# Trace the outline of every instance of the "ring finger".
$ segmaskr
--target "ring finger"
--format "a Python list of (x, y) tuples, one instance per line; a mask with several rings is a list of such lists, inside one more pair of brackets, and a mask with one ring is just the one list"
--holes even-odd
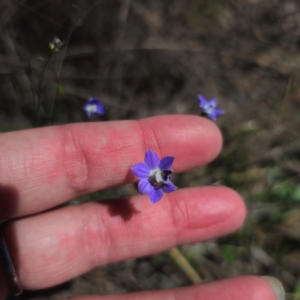
[(22, 286), (26, 289), (40, 289), (61, 283), (87, 271), (96, 266), (135, 257), (149, 255), (178, 245), (205, 240), (229, 233), (235, 230), (243, 223), (245, 215), (245, 207), (241, 198), (233, 190), (223, 187), (205, 187), (201, 188), (182, 189), (170, 194), (166, 194), (159, 205), (152, 205), (146, 196), (135, 196), (130, 199), (120, 200), (106, 204), (100, 203), (89, 203), (48, 212), (14, 221), (4, 226), (4, 233)]

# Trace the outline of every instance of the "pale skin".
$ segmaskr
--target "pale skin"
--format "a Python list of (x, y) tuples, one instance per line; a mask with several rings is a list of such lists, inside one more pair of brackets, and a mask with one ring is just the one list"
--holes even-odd
[[(222, 142), (221, 133), (215, 124), (208, 120), (197, 116), (177, 115), (152, 117), (139, 121), (117, 121), (74, 124), (0, 134), (0, 219), (11, 219), (2, 229), (20, 281), (23, 289), (34, 290), (53, 286), (71, 279), (98, 266), (131, 258), (151, 255), (184, 244), (199, 242), (231, 233), (239, 228), (245, 220), (246, 211), (244, 202), (236, 192), (223, 186), (186, 188), (164, 195), (161, 201), (153, 205), (146, 195), (134, 195), (128, 199), (121, 199), (111, 205), (95, 202), (53, 210), (48, 210), (78, 196), (106, 188), (137, 181), (130, 169), (132, 165), (143, 161), (146, 149), (151, 149), (161, 157), (169, 155), (176, 157), (172, 168), (177, 173), (207, 164), (215, 158), (221, 150)], [(82, 299), (105, 300), (145, 299), (260, 300), (276, 300), (276, 296), (268, 283), (260, 277), (242, 276), (219, 281), (170, 290), (101, 297), (83, 297)], [(0, 300), (4, 299), (10, 292), (0, 266)], [(127, 212), (124, 217), (123, 206)]]

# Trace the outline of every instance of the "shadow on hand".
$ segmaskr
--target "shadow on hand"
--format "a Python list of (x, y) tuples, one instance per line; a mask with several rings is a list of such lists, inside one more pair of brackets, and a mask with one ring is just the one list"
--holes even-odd
[(140, 213), (140, 211), (136, 209), (132, 203), (130, 203), (130, 199), (126, 199), (111, 200), (107, 200), (100, 203), (108, 206), (108, 211), (111, 216), (121, 216), (124, 221), (126, 222), (130, 220), (134, 214)]
[(3, 219), (7, 219), (15, 217), (18, 209), (19, 195), (19, 193), (15, 187), (10, 186), (0, 185), (0, 220)]
[[(17, 214), (18, 210), (19, 198), (19, 194), (18, 190), (14, 187), (0, 184), (0, 234), (2, 235), (3, 228), (10, 218), (14, 218)], [(9, 273), (12, 274), (14, 273), (11, 268), (11, 266), (8, 259), (7, 260), (7, 255), (3, 255), (4, 251), (6, 254), (5, 244), (7, 243), (2, 244), (2, 248), (1, 250), (2, 254), (0, 258), (0, 267), (1, 269), (5, 267), (10, 269)], [(6, 282), (6, 277), (5, 274), (7, 273), (0, 270), (0, 279), (1, 285), (4, 285), (4, 282)], [(16, 268), (16, 264), (18, 253), (12, 253), (8, 250), (13, 260), (13, 264)], [(4, 241), (6, 237), (3, 233)], [(13, 232), (13, 236), (15, 236), (14, 234)], [(8, 281), (6, 284), (8, 285)], [(11, 275), (14, 276), (16, 275)], [(1, 290), (0, 293), (1, 295)]]

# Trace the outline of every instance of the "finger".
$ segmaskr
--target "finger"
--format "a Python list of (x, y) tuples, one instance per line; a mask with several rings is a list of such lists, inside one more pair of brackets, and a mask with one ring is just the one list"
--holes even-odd
[(98, 203), (89, 203), (77, 206), (68, 207), (15, 221), (5, 227), (4, 232), (22, 286), (27, 289), (37, 289), (52, 286), (70, 279), (89, 270), (93, 267), (130, 258), (149, 255), (178, 245), (210, 239), (234, 231), (243, 223), (245, 216), (245, 206), (239, 195), (226, 187), (207, 187), (203, 188), (182, 189), (170, 194), (166, 194), (158, 205), (152, 205), (146, 196), (136, 196), (129, 200), (120, 200), (113, 204), (106, 205)]
[(124, 121), (77, 124), (36, 129), (3, 134), (0, 137), (0, 151), (1, 155), (0, 164), (0, 218), (10, 218), (38, 212), (55, 206), (67, 200), (72, 199), (82, 194), (130, 182), (136, 180), (129, 168), (134, 164), (143, 161), (146, 149), (151, 149), (157, 152), (161, 157), (167, 155), (175, 156), (174, 171), (179, 172), (205, 164), (214, 159), (220, 150), (222, 141), (220, 132), (214, 124), (206, 119), (194, 116), (181, 115), (171, 116), (155, 117), (138, 121)]
[(0, 300), (4, 299), (8, 296), (10, 292), (10, 287), (9, 289), (8, 283), (5, 276), (4, 269), (3, 269), (0, 261)]
[(284, 291), (282, 286), (278, 280), (274, 279), (277, 284), (276, 288), (280, 290), (277, 296), (272, 286), (264, 278), (252, 276), (243, 276), (239, 277), (231, 278), (213, 282), (204, 283), (194, 286), (160, 291), (142, 292), (132, 294), (104, 296), (103, 297), (97, 296), (78, 297), (77, 300), (141, 300), (139, 299), (148, 300), (169, 300), (167, 299), (177, 300), (185, 299), (218, 300), (283, 300)]

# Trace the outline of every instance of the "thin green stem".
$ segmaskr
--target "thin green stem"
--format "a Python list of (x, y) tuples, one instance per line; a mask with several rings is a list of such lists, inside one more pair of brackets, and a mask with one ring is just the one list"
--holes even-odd
[(59, 84), (59, 79), (58, 75), (55, 70), (52, 66), (50, 66), (54, 73), (56, 80), (56, 88), (55, 97), (54, 95), (53, 103), (51, 109), (49, 121), (49, 125), (51, 125), (53, 115), (54, 111), (55, 101), (56, 100), (57, 88), (60, 83)]
[(46, 70), (50, 62), (51, 58), (53, 54), (53, 52), (50, 52), (47, 60), (44, 66), (43, 70), (39, 84), (38, 91), (38, 101), (37, 108), (38, 124), (39, 126), (40, 116), (41, 99), (41, 93), (43, 81)]
[(200, 276), (190, 263), (188, 261), (179, 250), (177, 247), (175, 247), (169, 250), (169, 254), (172, 258), (178, 265), (181, 269), (191, 281), (195, 284), (197, 284), (201, 282), (202, 280)]

